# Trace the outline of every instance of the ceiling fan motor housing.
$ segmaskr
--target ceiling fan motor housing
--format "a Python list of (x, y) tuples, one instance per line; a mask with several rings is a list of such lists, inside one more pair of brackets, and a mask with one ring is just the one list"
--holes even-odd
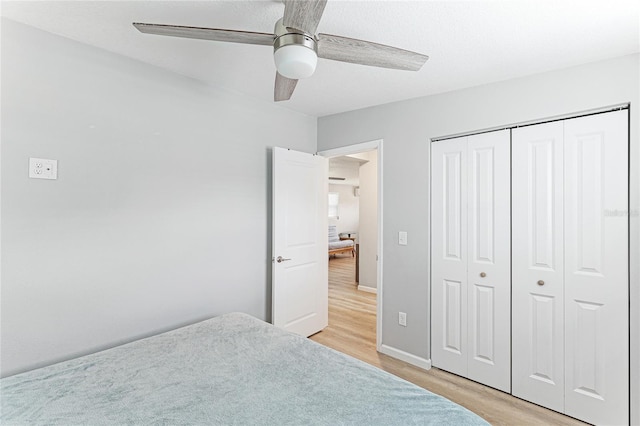
[(278, 20), (275, 31), (276, 37), (274, 41), (274, 62), (279, 73), (283, 76), (292, 79), (298, 79), (310, 77), (314, 73), (317, 63), (317, 43), (314, 37), (303, 32), (292, 29), (286, 28)]

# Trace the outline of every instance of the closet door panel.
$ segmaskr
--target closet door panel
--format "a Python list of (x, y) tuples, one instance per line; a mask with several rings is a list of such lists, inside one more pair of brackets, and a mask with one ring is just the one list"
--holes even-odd
[(563, 122), (553, 122), (512, 129), (512, 375), (512, 393), (519, 397), (561, 412), (564, 412), (564, 291), (563, 278)]
[(510, 131), (502, 130), (468, 137), (468, 267), (468, 332), (469, 342), (468, 375), (471, 379), (510, 393), (511, 362), (510, 357), (510, 305), (511, 301), (510, 284)]
[(628, 423), (628, 390), (629, 370), (628, 347), (629, 325), (628, 298), (628, 218), (624, 212), (628, 212), (628, 139), (627, 110), (572, 119), (565, 121), (565, 272), (566, 393), (566, 413), (592, 423), (623, 424)]
[(434, 366), (463, 376), (467, 375), (467, 205), (467, 137), (435, 142), (431, 144), (431, 173), (432, 177), (431, 206), (431, 248), (432, 324), (432, 361)]

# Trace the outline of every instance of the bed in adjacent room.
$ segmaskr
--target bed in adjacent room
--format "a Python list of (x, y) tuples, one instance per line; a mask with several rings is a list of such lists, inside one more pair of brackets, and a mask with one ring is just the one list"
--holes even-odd
[(459, 405), (379, 369), (302, 337), (286, 332), (245, 314), (232, 313), (97, 353), (5, 378), (0, 381), (1, 405), (0, 423), (4, 425), (196, 424), (201, 425), (217, 425), (222, 424), (255, 425), (422, 424), (487, 425), (484, 420)]

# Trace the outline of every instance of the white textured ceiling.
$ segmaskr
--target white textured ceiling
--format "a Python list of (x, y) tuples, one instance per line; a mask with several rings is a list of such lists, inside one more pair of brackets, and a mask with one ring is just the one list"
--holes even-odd
[[(640, 2), (623, 0), (403, 1), (351, 1), (329, 0), (317, 32), (333, 34), (373, 41), (427, 54), (430, 58), (420, 72), (387, 70), (320, 59), (317, 70), (311, 78), (300, 81), (291, 100), (279, 105), (313, 116), (322, 116), (375, 105), (474, 86), (634, 53), (640, 51)], [(174, 38), (141, 34), (131, 25), (133, 21), (265, 32), (272, 32), (275, 21), (283, 15), (284, 5), (278, 1), (184, 1), (2, 1), (2, 15), (38, 28), (145, 62), (221, 87), (269, 102), (273, 99), (274, 66), (270, 47)]]

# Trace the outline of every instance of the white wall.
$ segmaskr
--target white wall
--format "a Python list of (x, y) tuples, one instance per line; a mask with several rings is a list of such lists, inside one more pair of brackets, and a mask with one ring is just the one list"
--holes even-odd
[(378, 150), (363, 153), (363, 157), (369, 161), (360, 166), (360, 217), (359, 221), (360, 225), (358, 238), (359, 244), (359, 287), (367, 287), (377, 289), (377, 255), (378, 241), (377, 237), (378, 232), (377, 211), (378, 205), (377, 158)]
[[(277, 145), (308, 152), (316, 152), (316, 119), (295, 113), (270, 103), (262, 103), (202, 85), (196, 81), (3, 19), (2, 24), (2, 139), (1, 166), (2, 200), (1, 373), (6, 375), (230, 311), (243, 311), (263, 319), (270, 319), (270, 208), (270, 147)], [(27, 179), (27, 168), (29, 156), (58, 159), (59, 178), (55, 181)]]
[[(385, 139), (384, 182), (384, 241), (389, 242), (384, 246), (383, 343), (422, 358), (429, 358), (429, 239), (428, 228), (429, 206), (429, 142), (431, 138), (545, 118), (623, 103), (631, 102), (631, 210), (637, 212), (640, 208), (640, 146), (638, 129), (640, 105), (640, 55), (633, 55), (527, 77), (320, 118), (318, 122), (318, 150), (326, 150), (372, 140)], [(631, 215), (631, 304), (632, 424), (640, 424), (640, 250), (640, 216)], [(401, 230), (408, 231), (408, 247), (397, 246), (397, 233)], [(398, 311), (407, 312), (408, 327), (399, 327), (396, 320)]]
[(339, 194), (339, 219), (333, 218), (329, 218), (329, 225), (336, 225), (338, 233), (355, 232), (357, 233), (359, 228), (359, 198), (354, 195), (354, 187), (350, 185), (329, 184), (329, 192), (335, 192)]

